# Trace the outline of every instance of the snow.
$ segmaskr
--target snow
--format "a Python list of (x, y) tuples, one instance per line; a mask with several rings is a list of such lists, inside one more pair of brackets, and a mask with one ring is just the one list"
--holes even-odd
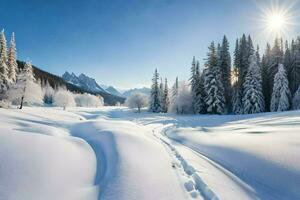
[(0, 109), (0, 199), (11, 200), (26, 200), (45, 199), (70, 200), (103, 199), (107, 200), (158, 199), (170, 200), (179, 199), (299, 199), (300, 171), (300, 138), (299, 131), (300, 111), (293, 111), (278, 113), (269, 113), (249, 115), (181, 115), (149, 113), (144, 110), (140, 114), (124, 107), (78, 108), (68, 108), (67, 112), (59, 108), (34, 108), (26, 107), (22, 110), (14, 109)]

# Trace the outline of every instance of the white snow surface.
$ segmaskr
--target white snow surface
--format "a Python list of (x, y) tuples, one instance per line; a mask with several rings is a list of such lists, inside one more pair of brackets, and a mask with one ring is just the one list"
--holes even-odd
[(160, 199), (164, 200), (197, 199), (269, 199), (300, 199), (300, 111), (246, 115), (206, 115), (196, 116), (190, 115), (152, 114), (145, 111), (139, 114), (130, 109), (121, 107), (81, 108), (69, 108), (65, 111), (59, 108), (34, 108), (26, 107), (22, 110), (14, 109), (0, 109), (0, 200), (89, 200), (98, 199), (111, 200)]

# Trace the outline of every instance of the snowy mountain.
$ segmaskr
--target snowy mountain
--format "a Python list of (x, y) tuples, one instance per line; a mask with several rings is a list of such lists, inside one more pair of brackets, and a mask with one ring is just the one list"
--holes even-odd
[(121, 93), (116, 89), (112, 86), (110, 86), (105, 89), (108, 93), (109, 93), (113, 95), (120, 96), (122, 97), (124, 95)]
[(84, 74), (83, 73), (78, 76), (77, 76), (73, 73), (70, 74), (70, 73), (66, 71), (62, 76), (62, 78), (66, 81), (82, 88), (89, 91), (94, 92), (107, 92), (102, 88), (101, 88), (95, 80), (95, 79), (92, 78), (87, 76)]
[(127, 97), (128, 97), (132, 94), (138, 92), (142, 93), (146, 95), (150, 95), (150, 93), (151, 89), (146, 87), (142, 87), (144, 88), (136, 88), (128, 90), (124, 92), (123, 92), (122, 96)]

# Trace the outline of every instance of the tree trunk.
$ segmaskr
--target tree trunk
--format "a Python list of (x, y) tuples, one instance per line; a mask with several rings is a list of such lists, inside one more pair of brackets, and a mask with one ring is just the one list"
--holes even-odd
[(138, 107), (138, 113), (140, 113), (140, 107)]
[(23, 105), (24, 96), (22, 96), (21, 101), (21, 103), (19, 109), (22, 109)]

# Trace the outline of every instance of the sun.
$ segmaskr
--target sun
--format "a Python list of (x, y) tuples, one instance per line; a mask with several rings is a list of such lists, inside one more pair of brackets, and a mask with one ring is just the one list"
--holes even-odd
[(295, 5), (294, 4), (290, 2), (290, 4), (279, 4), (279, 1), (272, 1), (271, 5), (267, 6), (259, 6), (259, 7), (261, 11), (260, 19), (262, 28), (263, 29), (262, 34), (263, 34), (268, 37), (273, 37), (271, 36), (279, 37), (283, 37), (289, 35), (292, 31), (293, 26), (296, 25), (295, 20), (297, 14), (296, 13), (294, 9), (293, 9)]
[(267, 17), (267, 28), (271, 30), (272, 31), (277, 32), (281, 30), (282, 29), (286, 28), (287, 24), (287, 20), (286, 16), (285, 16), (280, 13), (273, 13), (268, 16)]

